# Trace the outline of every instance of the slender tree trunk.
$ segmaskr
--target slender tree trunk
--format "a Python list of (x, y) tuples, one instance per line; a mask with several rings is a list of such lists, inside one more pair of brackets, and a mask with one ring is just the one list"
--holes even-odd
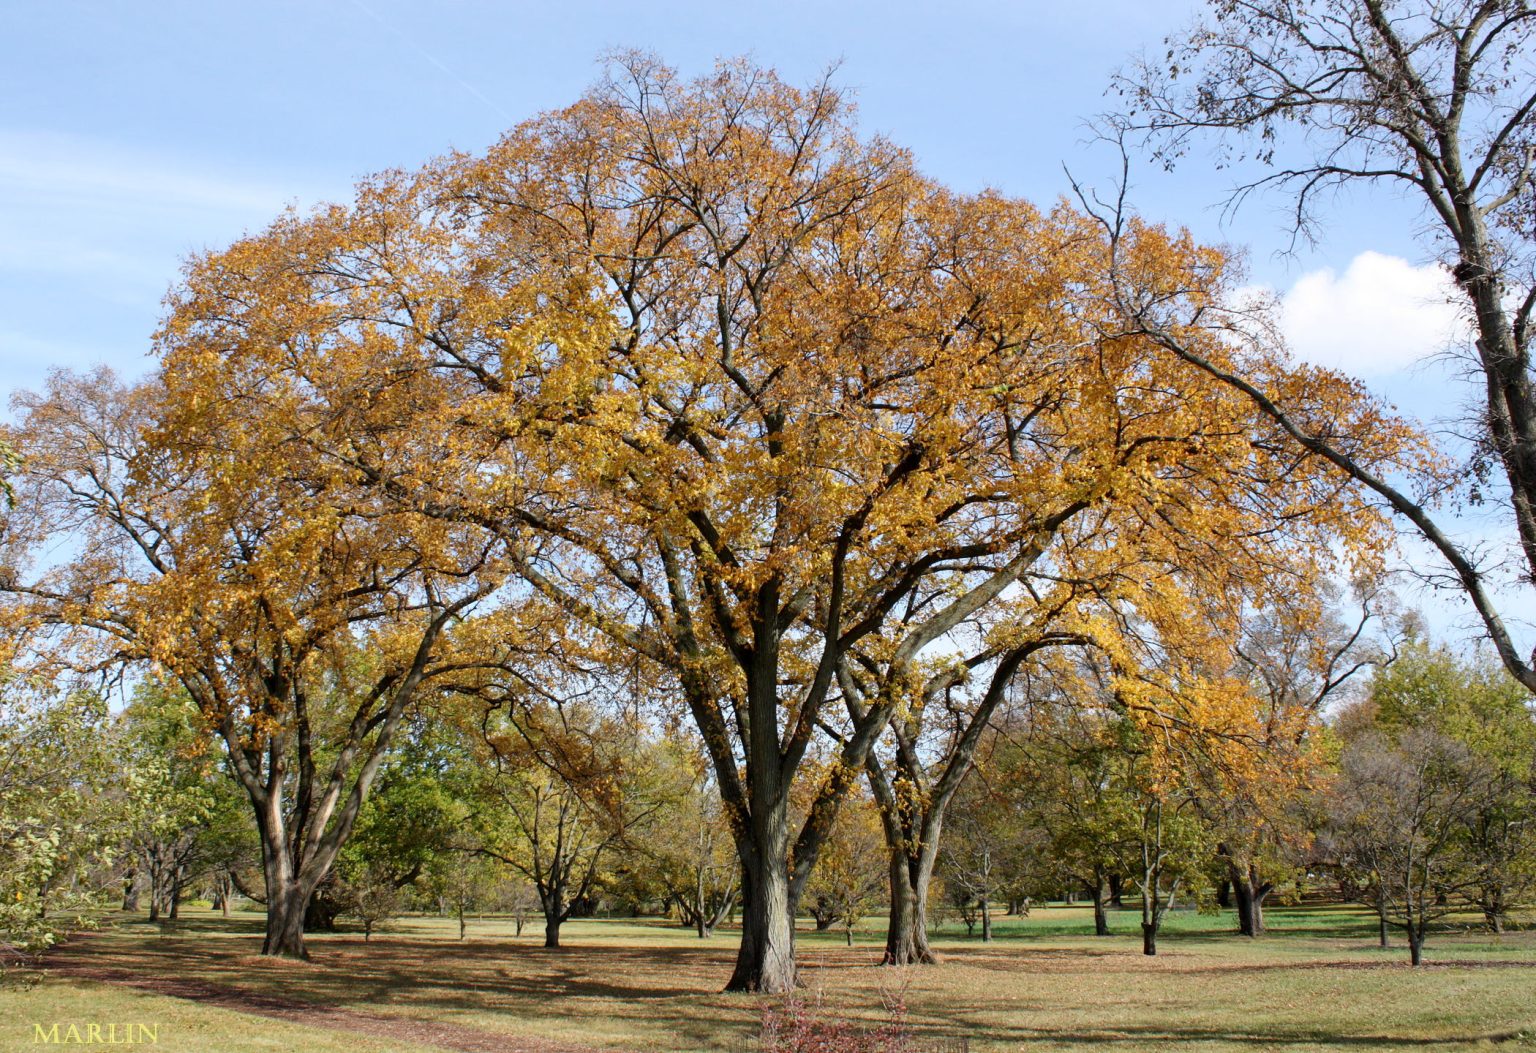
[(989, 900), (984, 894), (980, 899), (980, 905), (982, 929), (982, 942), (986, 943), (992, 941), (992, 923)]
[(1384, 950), (1390, 947), (1390, 941), (1389, 924), (1387, 914), (1386, 898), (1384, 888), (1378, 885), (1377, 908), (1379, 932), (1379, 947)]
[(1219, 882), (1217, 891), (1216, 902), (1218, 907), (1222, 909), (1231, 909), (1233, 905), (1232, 888), (1232, 881), (1228, 878), (1224, 878)]
[(1107, 914), (1105, 900), (1105, 881), (1099, 877), (1091, 887), (1093, 898), (1093, 911), (1095, 931), (1095, 936), (1106, 936), (1110, 934), (1107, 922)]
[(1124, 879), (1118, 874), (1112, 873), (1108, 877), (1110, 898), (1110, 905), (1116, 909), (1122, 909), (1124, 905), (1123, 901)]
[(1425, 923), (1422, 919), (1416, 923), (1410, 916), (1407, 926), (1407, 931), (1409, 943), (1411, 965), (1416, 967), (1421, 965), (1423, 960), (1423, 945), (1425, 934)]

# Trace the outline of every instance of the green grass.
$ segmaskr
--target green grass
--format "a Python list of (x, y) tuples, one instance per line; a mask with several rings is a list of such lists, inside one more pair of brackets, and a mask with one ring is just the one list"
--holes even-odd
[[(1027, 918), (998, 917), (992, 944), (965, 938), (963, 924), (936, 925), (933, 940), (944, 964), (897, 971), (878, 966), (883, 920), (870, 918), (847, 949), (841, 932), (801, 932), (798, 949), (809, 998), (835, 1014), (877, 1022), (884, 997), (904, 997), (911, 1023), (927, 1040), (969, 1038), (971, 1050), (1165, 1049), (1240, 1050), (1536, 1048), (1536, 931), (1493, 937), (1462, 918), (1431, 935), (1425, 969), (1411, 970), (1402, 947), (1381, 951), (1371, 915), (1350, 907), (1278, 907), (1266, 911), (1271, 933), (1253, 941), (1234, 936), (1232, 916), (1179, 911), (1170, 914), (1157, 958), (1141, 956), (1137, 911), (1111, 912), (1113, 936), (1094, 938), (1087, 907), (1038, 906)], [(661, 922), (600, 919), (568, 923), (561, 950), (546, 951), (534, 924), (517, 940), (507, 919), (472, 920), (463, 944), (451, 919), (407, 917), (366, 946), (358, 933), (312, 937), (312, 964), (279, 963), (257, 958), (260, 920), (248, 914), (226, 921), (203, 912), (165, 931), (136, 920), (87, 943), (91, 962), (144, 975), (184, 976), (254, 995), (275, 996), (389, 1018), (618, 1049), (720, 1050), (752, 1033), (766, 1000), (720, 993), (733, 959), (735, 935), (724, 931), (708, 942)], [(338, 1050), (415, 1052), (420, 1034), (389, 1044), (329, 1027), (309, 1027), (52, 975), (30, 992), (0, 992), (0, 1049), (32, 1049), (33, 1021), (131, 1019), (161, 1022), (159, 1049), (171, 1051)]]

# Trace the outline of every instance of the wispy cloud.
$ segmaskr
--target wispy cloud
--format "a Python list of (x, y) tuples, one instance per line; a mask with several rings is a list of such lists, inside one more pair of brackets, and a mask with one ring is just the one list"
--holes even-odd
[(272, 213), (296, 197), (290, 188), (286, 193), (264, 182), (202, 168), (190, 159), (154, 156), (113, 143), (63, 134), (0, 129), (0, 185), (11, 202), (27, 201), (29, 208), (72, 200), (80, 204), (150, 206), (248, 213)]

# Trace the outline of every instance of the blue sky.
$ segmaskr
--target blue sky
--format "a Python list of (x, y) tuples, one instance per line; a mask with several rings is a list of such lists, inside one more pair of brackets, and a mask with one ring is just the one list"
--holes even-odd
[[(49, 369), (107, 363), (129, 376), (148, 368), (149, 337), (183, 258), (261, 227), (282, 207), (346, 198), (356, 178), (385, 167), (409, 167), (450, 149), (479, 150), (517, 120), (572, 101), (599, 76), (599, 57), (611, 48), (646, 47), (686, 73), (704, 73), (716, 57), (748, 54), (792, 80), (806, 80), (838, 61), (837, 81), (858, 93), (863, 125), (913, 149), (925, 171), (963, 190), (992, 186), (1045, 203), (1068, 191), (1064, 165), (1086, 183), (1108, 186), (1118, 159), (1091, 141), (1086, 121), (1113, 103), (1104, 93), (1114, 67), (1192, 21), (1195, 3), (1074, 2), (774, 2), (525, 3), (502, 0), (0, 0), (7, 12), (0, 40), (0, 392), (39, 385)], [(1224, 228), (1218, 207), (1232, 180), (1196, 154), (1171, 175), (1149, 165), (1133, 170), (1132, 202), (1148, 216), (1191, 227), (1201, 238), (1247, 248), (1253, 281), (1284, 297), (1286, 329), (1300, 355), (1353, 371), (1407, 410), (1429, 416), (1448, 409), (1443, 366), (1413, 364), (1442, 346), (1452, 321), (1426, 250), (1415, 242), (1416, 212), (1400, 199), (1365, 192), (1336, 203), (1325, 242), (1288, 257), (1279, 201), (1256, 201)]]

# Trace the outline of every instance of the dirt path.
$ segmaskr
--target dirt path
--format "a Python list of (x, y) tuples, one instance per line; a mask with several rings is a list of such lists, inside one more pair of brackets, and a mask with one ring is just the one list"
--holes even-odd
[(164, 976), (146, 976), (92, 962), (90, 954), (91, 938), (78, 937), (48, 953), (42, 962), (45, 969), (60, 976), (124, 985), (154, 993), (248, 1014), (310, 1026), (363, 1034), (382, 1039), (469, 1053), (614, 1053), (590, 1047), (485, 1031), (459, 1025), (381, 1015), (246, 992), (198, 980)]

